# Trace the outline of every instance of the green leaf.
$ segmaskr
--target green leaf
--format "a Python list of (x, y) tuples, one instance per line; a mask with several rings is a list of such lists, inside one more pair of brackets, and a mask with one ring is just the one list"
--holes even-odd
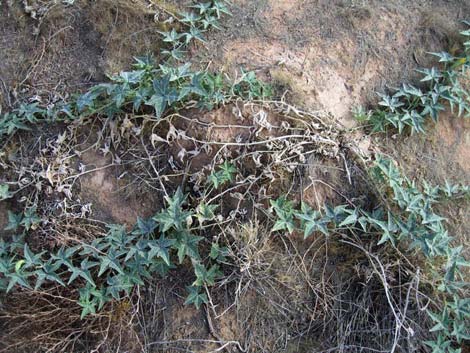
[(189, 6), (191, 7), (199, 10), (199, 14), (201, 14), (201, 15), (206, 13), (210, 10), (212, 6), (212, 2), (200, 2), (195, 5)]
[(226, 260), (226, 257), (228, 253), (228, 249), (225, 247), (220, 247), (219, 244), (215, 243), (212, 243), (210, 253), (209, 255), (212, 260), (215, 260), (219, 262), (222, 262)]
[(452, 62), (454, 59), (454, 57), (448, 53), (443, 51), (441, 52), (430, 52), (429, 54), (433, 55), (439, 58), (439, 62), (443, 62), (445, 63)]
[(21, 286), (25, 288), (32, 289), (28, 282), (26, 280), (26, 275), (18, 270), (18, 271), (9, 274), (5, 277), (9, 278), (9, 282), (7, 288), (7, 293), (11, 291), (15, 285), (19, 284)]
[(201, 17), (196, 14), (193, 12), (184, 12), (180, 13), (181, 18), (180, 21), (189, 25), (194, 26), (201, 20)]
[(207, 285), (208, 286), (212, 286), (215, 284), (215, 280), (222, 275), (219, 269), (219, 265), (213, 265), (208, 271), (205, 266), (199, 263), (194, 263), (194, 267), (196, 279), (192, 285), (198, 287)]
[(192, 26), (190, 27), (190, 31), (185, 33), (184, 34), (186, 38), (185, 40), (186, 44), (188, 44), (193, 40), (197, 40), (201, 42), (206, 42), (202, 34), (205, 31), (202, 31), (196, 27)]
[(80, 290), (80, 297), (78, 303), (78, 305), (82, 307), (81, 317), (79, 318), (84, 319), (87, 315), (96, 313), (96, 304), (91, 298), (91, 296), (90, 289), (86, 288), (84, 288)]
[(201, 202), (198, 206), (196, 210), (196, 217), (198, 220), (201, 226), (204, 222), (213, 220), (215, 217), (214, 212), (217, 208), (219, 206), (215, 205), (208, 205), (204, 202)]
[(201, 304), (206, 304), (208, 303), (208, 299), (206, 294), (205, 293), (201, 293), (199, 288), (191, 287), (187, 287), (189, 294), (184, 303), (185, 305), (194, 304), (198, 310), (200, 308)]
[(30, 229), (41, 221), (41, 219), (36, 213), (36, 206), (34, 206), (29, 208), (24, 212), (24, 216), (21, 222), (21, 226), (22, 224), (26, 230)]
[(145, 236), (153, 234), (154, 230), (158, 227), (156, 223), (152, 218), (145, 220), (139, 217), (137, 219), (137, 229), (131, 234), (141, 235), (145, 235)]
[(42, 260), (41, 257), (43, 253), (35, 254), (30, 250), (29, 246), (25, 242), (24, 247), (24, 256), (26, 261), (25, 265), (27, 266), (25, 267), (33, 267), (42, 264)]
[(171, 265), (169, 251), (172, 246), (176, 243), (176, 239), (168, 239), (163, 236), (165, 235), (162, 235), (158, 240), (154, 240), (148, 243), (151, 249), (149, 253), (149, 258), (152, 259), (157, 255), (158, 256), (169, 266)]
[(177, 250), (177, 254), (180, 265), (184, 260), (185, 256), (187, 256), (193, 260), (199, 260), (200, 258), (198, 247), (198, 243), (202, 240), (202, 237), (193, 235), (187, 232), (188, 231), (183, 231), (178, 234), (178, 238), (174, 246)]
[(354, 213), (346, 217), (339, 225), (339, 227), (347, 226), (356, 224), (358, 217), (356, 212), (354, 212)]
[(271, 212), (273, 209), (277, 217), (277, 220), (273, 226), (272, 231), (286, 230), (291, 233), (295, 230), (294, 217), (294, 211), (292, 202), (288, 201), (285, 196), (280, 196), (276, 201), (270, 200), (271, 206)]
[(295, 213), (296, 217), (301, 220), (301, 226), (304, 231), (304, 239), (308, 238), (315, 232), (319, 231), (328, 236), (329, 234), (328, 230), (326, 226), (328, 222), (323, 219), (320, 212), (312, 210), (307, 204), (303, 202), (301, 206), (302, 212)]
[(166, 32), (159, 32), (163, 37), (163, 41), (169, 43), (178, 43), (180, 38), (184, 35), (183, 34), (179, 34), (174, 28), (170, 31)]
[(9, 191), (9, 185), (7, 184), (0, 184), (0, 201), (8, 199), (12, 197), (13, 195), (14, 194)]
[(166, 232), (172, 229), (180, 231), (186, 228), (187, 217), (193, 216), (191, 212), (183, 210), (182, 208), (185, 202), (186, 197), (185, 197), (180, 188), (179, 187), (175, 194), (171, 197), (166, 197), (167, 206), (168, 207), (152, 218), (159, 224), (160, 232)]
[(220, 18), (223, 14), (230, 15), (231, 15), (231, 13), (228, 9), (224, 2), (220, 1), (214, 1), (213, 5), (213, 9), (214, 9), (216, 13), (218, 18)]
[(9, 230), (16, 231), (22, 223), (23, 216), (22, 213), (16, 214), (10, 211), (8, 211), (8, 223), (5, 229), (5, 230)]
[(109, 269), (113, 269), (117, 271), (118, 273), (123, 274), (124, 274), (124, 272), (121, 264), (119, 260), (119, 257), (123, 254), (121, 253), (117, 253), (112, 247), (105, 256), (101, 256), (100, 259), (100, 268), (98, 273), (98, 277), (100, 277), (103, 273)]

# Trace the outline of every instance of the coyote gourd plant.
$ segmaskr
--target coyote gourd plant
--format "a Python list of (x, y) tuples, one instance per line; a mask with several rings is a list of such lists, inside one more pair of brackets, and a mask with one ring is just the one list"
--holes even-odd
[(263, 99), (272, 95), (271, 88), (257, 79), (253, 72), (243, 72), (240, 78), (234, 81), (220, 73), (212, 74), (206, 70), (192, 71), (189, 63), (179, 63), (183, 58), (184, 49), (192, 40), (204, 41), (202, 33), (211, 28), (219, 28), (218, 21), (224, 14), (229, 14), (225, 1), (214, 0), (193, 5), (194, 12), (181, 14), (180, 21), (190, 29), (186, 32), (179, 32), (174, 28), (168, 32), (161, 32), (163, 41), (171, 47), (163, 50), (164, 63), (158, 64), (150, 57), (137, 57), (132, 71), (124, 71), (117, 75), (110, 76), (110, 82), (93, 86), (85, 93), (74, 97), (70, 102), (59, 102), (46, 108), (40, 107), (38, 103), (22, 104), (19, 108), (0, 116), (0, 139), (13, 134), (18, 130), (30, 130), (29, 125), (42, 121), (49, 122), (66, 121), (100, 115), (112, 118), (125, 111), (148, 113), (151, 108), (156, 119), (160, 119), (166, 112), (183, 108), (189, 101), (196, 101), (199, 108), (212, 109), (216, 106), (226, 103), (235, 97), (246, 99)]
[[(455, 342), (459, 343), (470, 338), (470, 300), (462, 296), (463, 290), (469, 286), (464, 277), (463, 268), (470, 265), (462, 256), (463, 246), (454, 247), (451, 242), (452, 239), (444, 225), (445, 218), (434, 212), (433, 205), (443, 198), (470, 196), (470, 187), (466, 185), (453, 185), (449, 183), (442, 187), (424, 183), (421, 191), (417, 184), (404, 177), (392, 161), (378, 156), (371, 173), (381, 181), (386, 189), (391, 191), (393, 203), (390, 209), (377, 208), (371, 212), (358, 208), (342, 205), (334, 207), (325, 206), (323, 212), (314, 210), (303, 202), (300, 209), (296, 209), (293, 203), (282, 196), (271, 203), (271, 211), (275, 216), (275, 223), (271, 231), (276, 232), (286, 231), (290, 233), (297, 231), (303, 232), (306, 239), (318, 231), (328, 236), (335, 231), (347, 231), (364, 232), (364, 234), (380, 234), (378, 245), (389, 242), (395, 245), (399, 242), (409, 243), (410, 250), (418, 250), (424, 255), (435, 274), (438, 290), (445, 299), (443, 307), (440, 312), (428, 311), (429, 316), (436, 324), (430, 331), (437, 332), (437, 340), (424, 342), (433, 349), (432, 353), (441, 353), (445, 352), (460, 353), (460, 349), (453, 348)], [(434, 269), (438, 259), (444, 262), (443, 268)]]
[(156, 273), (163, 277), (177, 264), (181, 264), (186, 261), (194, 268), (195, 280), (188, 288), (189, 293), (185, 304), (193, 304), (199, 307), (203, 303), (207, 303), (208, 299), (203, 290), (206, 286), (213, 286), (217, 278), (221, 275), (219, 263), (225, 259), (226, 249), (214, 243), (206, 259), (201, 256), (199, 244), (204, 238), (194, 233), (196, 228), (191, 228), (193, 218), (197, 218), (201, 227), (214, 219), (214, 206), (208, 206), (211, 212), (199, 207), (194, 211), (187, 206), (185, 195), (178, 189), (173, 196), (166, 198), (166, 207), (150, 219), (138, 219), (133, 231), (127, 231), (123, 225), (109, 225), (106, 236), (94, 239), (91, 243), (61, 248), (56, 252), (44, 251), (34, 252), (28, 244), (28, 231), (40, 222), (40, 218), (36, 215), (35, 209), (28, 209), (22, 214), (9, 213), (9, 224), (7, 228), (17, 233), (7, 240), (0, 238), (0, 291), (10, 292), (22, 287), (37, 290), (45, 286), (56, 285), (78, 287), (79, 304), (82, 309), (82, 317), (100, 310), (108, 301), (120, 299), (131, 292), (136, 285), (144, 285), (144, 280), (154, 277)]
[[(366, 114), (362, 111), (353, 112), (357, 119), (368, 122), (372, 127), (372, 132), (383, 132), (390, 127), (397, 129), (400, 134), (407, 129), (414, 133), (423, 133), (425, 121), (430, 118), (437, 123), (440, 113), (445, 110), (445, 104), (449, 104), (453, 113), (459, 116), (470, 117), (470, 98), (468, 87), (464, 86), (469, 77), (470, 61), (470, 29), (460, 32), (466, 38), (462, 55), (455, 56), (446, 52), (430, 53), (438, 58), (442, 68), (435, 68), (418, 70), (422, 75), (423, 90), (410, 84), (405, 84), (392, 95), (384, 94), (379, 94), (381, 100), (379, 104), (382, 108), (371, 111)], [(464, 21), (466, 25), (470, 26), (470, 22)]]

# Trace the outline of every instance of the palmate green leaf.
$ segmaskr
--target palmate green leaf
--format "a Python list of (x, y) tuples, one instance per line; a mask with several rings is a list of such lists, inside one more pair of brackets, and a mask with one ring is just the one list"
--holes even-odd
[(13, 257), (6, 256), (2, 256), (1, 258), (0, 256), (0, 273), (6, 275), (12, 272), (15, 266), (14, 261), (15, 261)]
[(404, 103), (399, 101), (400, 100), (396, 97), (391, 97), (387, 95), (379, 94), (378, 94), (382, 99), (378, 104), (389, 109), (391, 112), (395, 112), (398, 108), (404, 106)]
[(231, 13), (228, 9), (224, 2), (215, 0), (217, 1), (214, 1), (212, 9), (214, 10), (218, 18), (221, 18), (223, 14), (230, 15), (231, 15)]
[(134, 57), (135, 62), (133, 65), (136, 69), (140, 70), (144, 70), (145, 72), (149, 72), (153, 70), (155, 67), (155, 62), (154, 58), (150, 55), (144, 55), (146, 56), (142, 56)]
[(378, 219), (374, 217), (369, 216), (367, 217), (370, 224), (375, 225), (375, 227), (379, 229), (382, 233), (381, 237), (377, 244), (381, 245), (387, 242), (391, 242), (395, 246), (395, 239), (394, 234), (398, 232), (399, 228), (398, 224), (394, 219), (392, 214), (389, 212), (387, 219), (387, 221)]
[(131, 242), (135, 237), (127, 234), (125, 226), (120, 224), (107, 224), (108, 232), (105, 241), (102, 241), (105, 239), (97, 239), (97, 243), (92, 245), (100, 250), (103, 250), (108, 247), (112, 245), (112, 244), (118, 246), (119, 248), (123, 248)]
[(155, 110), (156, 117), (159, 118), (162, 116), (166, 108), (176, 102), (178, 98), (178, 93), (175, 89), (170, 86), (171, 75), (166, 75), (160, 79), (154, 79), (153, 84), (154, 94), (147, 100), (145, 104), (148, 105), (153, 106)]
[(288, 201), (285, 196), (281, 196), (276, 200), (270, 200), (271, 206), (271, 213), (274, 209), (277, 219), (272, 229), (273, 233), (274, 231), (287, 230), (290, 234), (295, 230), (294, 215), (294, 211), (292, 202)]
[(231, 163), (227, 161), (223, 161), (225, 162), (221, 165), (220, 166), (220, 171), (222, 172), (223, 178), (230, 182), (232, 182), (237, 171), (236, 167)]
[(157, 225), (154, 219), (150, 218), (145, 220), (139, 217), (137, 219), (137, 223), (136, 228), (133, 232), (132, 234), (139, 235), (145, 235), (145, 236), (153, 234), (153, 233), (157, 227)]
[(13, 195), (9, 190), (9, 185), (7, 184), (0, 184), (0, 201), (5, 200), (12, 197)]
[(97, 303), (91, 299), (91, 297), (90, 288), (83, 288), (79, 291), (80, 295), (78, 303), (78, 305), (83, 308), (81, 314), (80, 319), (84, 319), (87, 315), (96, 313), (96, 307)]
[(121, 275), (108, 276), (107, 280), (106, 295), (111, 295), (114, 299), (119, 300), (121, 299), (121, 292), (126, 292), (124, 293), (129, 294), (134, 287), (134, 285), (130, 282), (130, 278), (124, 274)]
[(16, 231), (20, 226), (22, 222), (23, 217), (22, 213), (15, 214), (9, 210), (8, 211), (8, 223), (6, 227), (5, 226), (5, 230), (9, 230)]
[(98, 310), (101, 310), (107, 302), (108, 302), (112, 299), (107, 295), (105, 288), (102, 287), (98, 289), (96, 286), (91, 286), (90, 293), (92, 296), (92, 300), (97, 306)]
[(437, 335), (437, 340), (433, 341), (424, 341), (423, 343), (428, 346), (432, 349), (432, 353), (448, 353), (448, 348), (452, 345), (452, 341), (448, 340), (444, 335)]
[(170, 257), (169, 252), (172, 246), (176, 243), (176, 239), (168, 239), (163, 235), (157, 240), (153, 240), (149, 242), (150, 250), (148, 255), (150, 260), (156, 256), (160, 257), (169, 267), (170, 265)]
[(430, 330), (430, 332), (440, 331), (443, 330), (447, 330), (449, 325), (449, 317), (447, 307), (445, 307), (442, 313), (435, 313), (427, 309), (427, 313), (432, 320), (436, 323)]
[(151, 91), (149, 87), (138, 87), (140, 88), (134, 91), (134, 96), (132, 100), (133, 108), (134, 111), (138, 111), (141, 107), (144, 102), (148, 101), (151, 94)]
[(36, 279), (35, 290), (39, 289), (45, 281), (50, 281), (55, 282), (60, 284), (60, 285), (65, 287), (65, 283), (64, 283), (56, 272), (57, 270), (56, 266), (49, 262), (45, 264), (44, 264), (42, 268), (37, 270), (34, 272), (37, 278)]
[(386, 181), (388, 181), (390, 186), (392, 186), (398, 183), (401, 184), (402, 179), (403, 179), (398, 169), (391, 160), (387, 159), (380, 155), (377, 155), (376, 160), (375, 166), (381, 171), (386, 178)]
[(79, 113), (83, 112), (86, 108), (93, 108), (95, 104), (95, 102), (99, 96), (106, 92), (106, 87), (97, 85), (89, 90), (89, 91), (82, 95), (77, 98), (76, 103), (77, 109)]
[(190, 71), (191, 63), (188, 62), (176, 67), (164, 65), (159, 65), (159, 67), (163, 75), (169, 77), (169, 81), (170, 83), (184, 79), (192, 77), (195, 74)]
[(117, 251), (113, 248), (110, 248), (105, 256), (102, 256), (99, 258), (100, 262), (100, 266), (98, 274), (98, 278), (99, 277), (105, 272), (110, 269), (114, 269), (115, 270), (120, 274), (124, 274), (124, 271), (119, 259), (121, 256), (125, 254), (125, 252), (123, 251)]
[(442, 51), (443, 52), (431, 52), (427, 53), (430, 54), (439, 58), (439, 62), (442, 62), (447, 63), (452, 62), (455, 58), (450, 54), (446, 52)]
[(207, 285), (208, 286), (212, 286), (215, 284), (215, 280), (222, 275), (219, 269), (219, 265), (213, 265), (208, 271), (205, 266), (199, 263), (194, 263), (194, 267), (196, 278), (192, 285), (193, 286), (199, 287)]
[(433, 186), (430, 184), (425, 180), (423, 180), (423, 184), (424, 194), (433, 202), (438, 199), (440, 190), (440, 187), (438, 186)]
[(147, 100), (146, 100), (145, 104), (154, 108), (156, 117), (159, 118), (162, 116), (167, 106), (167, 104), (165, 98), (161, 96), (157, 95), (153, 95)]
[(421, 102), (423, 102), (424, 93), (418, 88), (410, 84), (403, 84), (402, 89), (403, 92), (408, 96), (419, 98), (421, 99)]
[(452, 185), (447, 179), (445, 182), (445, 186), (441, 188), (441, 189), (447, 197), (451, 197), (456, 194), (459, 193), (460, 189), (460, 186), (458, 185)]
[(206, 294), (205, 293), (201, 293), (200, 288), (188, 286), (187, 289), (189, 293), (184, 303), (186, 305), (193, 304), (195, 305), (198, 310), (202, 304), (206, 304), (208, 303), (208, 299)]
[[(445, 107), (441, 104), (440, 103), (428, 102), (429, 103), (425, 104), (424, 108), (421, 114), (423, 117), (430, 116), (432, 120), (436, 123), (437, 123), (440, 115), (440, 112), (445, 111)], [(452, 102), (451, 105), (453, 104)]]
[(204, 77), (204, 73), (195, 73), (191, 78), (191, 82), (186, 85), (185, 85), (181, 88), (179, 98), (180, 100), (192, 94), (194, 94), (203, 97), (207, 97), (208, 93), (205, 89), (202, 84), (202, 78)]
[(23, 251), (25, 260), (25, 268), (34, 267), (42, 264), (42, 261), (41, 256), (45, 253), (43, 252), (38, 254), (34, 254), (30, 249), (28, 245), (25, 242)]
[[(122, 106), (125, 102), (127, 97), (130, 93), (131, 91), (127, 86), (126, 84), (122, 85), (115, 85), (114, 89), (109, 93), (110, 97), (110, 99), (114, 102), (114, 106), (116, 110)], [(109, 115), (115, 115), (113, 114), (115, 113), (111, 114)]]
[(8, 280), (5, 278), (0, 278), (0, 292), (6, 292), (6, 291), (8, 287)]
[(200, 15), (204, 14), (210, 11), (212, 7), (212, 3), (210, 2), (200, 2), (195, 5), (189, 6), (196, 9), (197, 9)]
[(79, 277), (83, 278), (88, 283), (93, 286), (95, 286), (95, 283), (89, 270), (87, 269), (79, 268), (75, 267), (71, 267), (70, 269), (69, 267), (69, 272), (71, 272), (71, 274), (67, 283), (69, 285)]
[(160, 213), (152, 218), (159, 224), (159, 228), (161, 232), (166, 232), (172, 229), (180, 231), (186, 228), (186, 221), (188, 217), (192, 216), (192, 212), (183, 210), (182, 208), (185, 202), (186, 197), (182, 192), (179, 187), (172, 197), (165, 197), (167, 205), (166, 209), (162, 210)]
[(15, 285), (19, 285), (25, 288), (32, 289), (30, 285), (26, 280), (27, 276), (25, 273), (21, 272), (14, 272), (6, 275), (9, 281), (8, 284), (6, 291), (7, 293), (11, 291)]
[(219, 244), (216, 243), (212, 243), (210, 252), (209, 257), (213, 260), (215, 260), (219, 262), (223, 262), (226, 261), (226, 257), (228, 253), (228, 248), (224, 247), (220, 247)]
[(438, 215), (433, 212), (428, 203), (419, 211), (419, 213), (422, 218), (422, 224), (424, 225), (441, 222), (446, 220), (445, 218)]
[(134, 71), (130, 71), (128, 72), (124, 71), (120, 72), (119, 76), (122, 82), (127, 86), (140, 83), (146, 72), (145, 70), (136, 70)]
[(72, 257), (80, 248), (81, 250), (81, 246), (74, 246), (76, 247), (64, 248), (66, 247), (61, 247), (57, 253), (51, 255), (51, 259), (56, 260), (56, 263), (60, 266), (64, 265), (65, 266), (70, 269), (74, 267), (73, 263), (72, 262)]
[(204, 31), (197, 28), (198, 27), (192, 26), (191, 25), (189, 32), (184, 33), (185, 39), (185, 43), (188, 44), (193, 40), (196, 40), (204, 43), (206, 42), (202, 34), (204, 33)]
[(0, 124), (0, 130), (2, 134), (12, 135), (15, 131), (20, 130), (32, 130), (25, 124), (25, 120), (13, 113), (6, 113), (1, 117)]
[(191, 25), (189, 26), (194, 26), (201, 20), (201, 16), (200, 16), (193, 12), (183, 12), (179, 13), (181, 17), (180, 20), (182, 22)]
[(454, 313), (455, 313), (456, 317), (463, 318), (470, 318), (470, 298), (460, 298), (459, 296), (455, 295), (453, 299), (453, 300), (448, 301), (447, 305), (450, 311)]
[(193, 260), (200, 261), (200, 257), (198, 247), (198, 243), (203, 239), (202, 237), (193, 235), (188, 232), (184, 231), (178, 234), (178, 238), (174, 246), (177, 250), (177, 253), (179, 264), (183, 263), (185, 257), (187, 256)]
[(202, 24), (204, 29), (206, 30), (212, 27), (218, 29), (218, 30), (222, 30), (222, 29), (219, 24), (218, 18), (214, 16), (208, 15), (206, 15), (204, 19), (203, 18), (201, 22)]
[(452, 331), (450, 334), (456, 339), (458, 343), (462, 343), (462, 341), (466, 340), (470, 340), (470, 330), (468, 326), (468, 322), (463, 322), (455, 320), (452, 323)]
[(415, 71), (422, 73), (424, 76), (421, 80), (421, 82), (436, 81), (438, 81), (441, 77), (442, 79), (442, 73), (436, 68), (434, 67), (430, 69), (420, 69)]
[(206, 221), (210, 221), (214, 219), (215, 217), (214, 211), (217, 209), (218, 205), (208, 205), (204, 202), (201, 202), (198, 206), (196, 210), (196, 217), (198, 220), (200, 225), (203, 225)]
[(21, 104), (17, 111), (18, 115), (19, 115), (25, 118), (28, 122), (33, 123), (37, 121), (36, 116), (42, 114), (46, 113), (45, 112), (44, 110), (38, 107), (38, 103), (24, 104), (25, 103)]
[(160, 33), (163, 37), (163, 41), (169, 43), (178, 43), (180, 38), (184, 35), (179, 33), (173, 28), (172, 30), (167, 32), (163, 32), (159, 31), (158, 33)]
[(9, 247), (5, 241), (3, 237), (0, 237), (0, 257), (4, 256), (9, 256)]
[(301, 226), (304, 231), (304, 239), (308, 238), (315, 232), (319, 231), (328, 236), (329, 234), (327, 227), (328, 221), (322, 218), (320, 212), (314, 210), (304, 202), (302, 202), (301, 207), (301, 212), (296, 212), (295, 215), (301, 222)]
[(148, 258), (149, 248), (149, 242), (151, 242), (147, 239), (139, 239), (136, 244), (132, 245), (130, 245), (127, 249), (126, 255), (124, 259), (124, 263), (126, 263), (132, 258), (136, 259), (142, 258), (146, 259)]
[(424, 124), (424, 117), (416, 111), (414, 109), (409, 115), (410, 119), (410, 123), (412, 135), (415, 132), (419, 133), (423, 133), (425, 132), (423, 124)]
[(9, 252), (12, 254), (15, 253), (20, 250), (23, 249), (25, 242), (24, 237), (25, 239), (25, 232), (22, 233), (13, 235), (11, 238), (9, 243), (8, 244), (9, 248)]
[(32, 207), (28, 208), (24, 213), (23, 217), (21, 221), (21, 225), (27, 230), (32, 229), (30, 228), (37, 224), (41, 221), (41, 219), (36, 213), (36, 205)]
[(177, 61), (182, 61), (184, 58), (187, 52), (188, 51), (183, 50), (183, 45), (177, 47), (170, 49), (172, 50), (163, 50), (161, 54), (166, 55), (176, 60)]

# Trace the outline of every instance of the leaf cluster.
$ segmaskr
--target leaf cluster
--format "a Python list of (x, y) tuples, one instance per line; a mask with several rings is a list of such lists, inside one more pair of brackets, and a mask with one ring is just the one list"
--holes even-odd
[(110, 82), (93, 86), (86, 92), (76, 96), (68, 103), (61, 102), (42, 108), (37, 103), (23, 104), (17, 109), (0, 116), (0, 138), (13, 134), (18, 130), (30, 130), (30, 125), (42, 122), (52, 122), (74, 120), (100, 115), (112, 118), (126, 112), (153, 114), (156, 120), (168, 112), (183, 108), (188, 102), (196, 101), (199, 108), (212, 109), (237, 97), (244, 99), (263, 99), (272, 95), (271, 88), (257, 79), (253, 72), (243, 72), (240, 78), (234, 82), (220, 73), (213, 74), (206, 70), (192, 71), (189, 63), (181, 62), (184, 58), (184, 50), (191, 41), (204, 41), (202, 33), (212, 28), (219, 28), (218, 20), (225, 14), (230, 14), (225, 0), (212, 0), (191, 6), (193, 11), (180, 14), (180, 22), (187, 25), (188, 31), (179, 32), (174, 28), (168, 32), (161, 32), (163, 42), (169, 44), (169, 48), (162, 50), (163, 63), (158, 64), (150, 57), (137, 57), (132, 71), (125, 71), (109, 77)]
[(201, 291), (205, 287), (214, 285), (216, 280), (221, 274), (218, 263), (224, 260), (225, 249), (213, 244), (208, 258), (210, 266), (206, 267), (203, 263), (199, 248), (199, 244), (203, 238), (190, 229), (193, 217), (198, 217), (200, 224), (211, 219), (199, 217), (199, 213), (186, 207), (186, 197), (179, 188), (173, 196), (166, 199), (166, 207), (150, 219), (138, 219), (134, 229), (127, 231), (123, 225), (109, 225), (106, 236), (97, 238), (88, 244), (82, 244), (71, 247), (62, 247), (54, 252), (45, 251), (33, 252), (26, 241), (28, 231), (40, 220), (33, 209), (28, 209), (22, 214), (9, 213), (10, 222), (7, 228), (18, 233), (7, 240), (0, 238), (0, 290), (7, 292), (20, 287), (38, 290), (46, 285), (74, 286), (79, 288), (78, 304), (82, 307), (82, 317), (95, 313), (111, 300), (119, 300), (129, 295), (135, 286), (144, 284), (145, 280), (153, 278), (157, 274), (165, 277), (169, 270), (187, 260), (193, 268), (196, 279), (189, 288), (189, 295), (185, 303), (194, 304), (198, 307), (203, 303), (207, 303), (207, 295)]
[(447, 298), (440, 313), (429, 311), (430, 318), (437, 324), (430, 330), (438, 332), (437, 341), (430, 341), (426, 343), (433, 348), (433, 352), (460, 352), (452, 349), (454, 342), (460, 343), (470, 338), (470, 329), (467, 323), (470, 319), (470, 300), (461, 297), (462, 289), (470, 285), (465, 280), (463, 268), (470, 266), (470, 262), (464, 259), (462, 246), (453, 246), (452, 239), (444, 225), (445, 218), (433, 211), (433, 205), (444, 197), (456, 197), (469, 193), (469, 186), (451, 184), (447, 182), (445, 186), (431, 186), (425, 182), (421, 188), (401, 174), (393, 161), (379, 156), (371, 173), (384, 184), (386, 194), (390, 189), (394, 206), (387, 211), (379, 207), (371, 212), (345, 205), (333, 207), (326, 206), (320, 211), (313, 210), (303, 202), (299, 211), (284, 196), (271, 202), (271, 211), (275, 216), (275, 222), (272, 231), (303, 232), (305, 239), (319, 232), (327, 236), (342, 231), (351, 231), (364, 234), (377, 234), (379, 238), (377, 245), (388, 243), (395, 245), (399, 242), (408, 243), (411, 250), (419, 250), (432, 265), (433, 260), (439, 259), (445, 264), (442, 269), (435, 271), (439, 291)]
[(446, 104), (450, 105), (452, 112), (459, 116), (470, 117), (470, 96), (464, 82), (468, 81), (470, 65), (470, 30), (460, 32), (467, 40), (464, 44), (464, 49), (461, 55), (455, 56), (446, 52), (430, 53), (438, 58), (440, 67), (418, 70), (422, 75), (421, 81), (423, 88), (418, 88), (410, 84), (405, 84), (391, 95), (385, 94), (379, 94), (381, 99), (379, 103), (380, 109), (370, 111), (366, 114), (362, 111), (355, 114), (358, 119), (368, 122), (372, 127), (372, 132), (383, 132), (390, 128), (396, 129), (400, 133), (407, 131), (414, 133), (425, 133), (425, 123), (430, 117), (432, 121), (437, 122), (441, 112), (445, 110)]

